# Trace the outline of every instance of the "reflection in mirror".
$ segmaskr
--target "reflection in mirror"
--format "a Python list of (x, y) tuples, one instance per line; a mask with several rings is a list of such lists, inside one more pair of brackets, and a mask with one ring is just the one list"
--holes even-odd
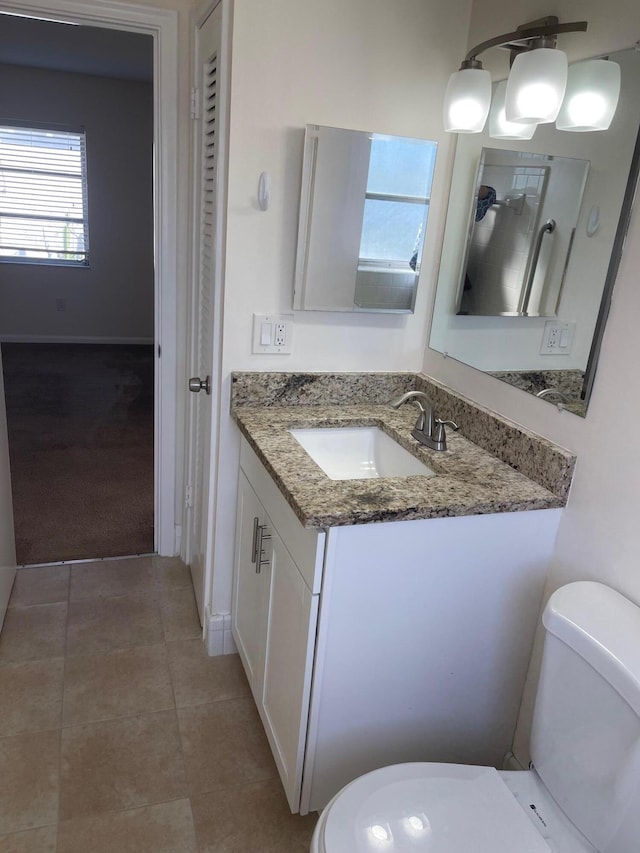
[(314, 125), (306, 128), (293, 308), (309, 310), (413, 313), (421, 263), (437, 144), (429, 141)]
[[(621, 66), (622, 82), (620, 102), (613, 122), (607, 131), (574, 133), (559, 131), (551, 124), (538, 125), (531, 141), (492, 139), (488, 132), (458, 137), (429, 346), (565, 409), (584, 416), (597, 359), (589, 354), (597, 354), (606, 319), (606, 308), (618, 265), (638, 171), (637, 141), (640, 118), (637, 95), (640, 84), (640, 54), (632, 49), (608, 56)], [(513, 223), (517, 218), (518, 193), (501, 182), (495, 169), (485, 175), (488, 161), (497, 166), (503, 156), (545, 168), (558, 161), (572, 167), (575, 195), (567, 205), (577, 213), (572, 227), (568, 211), (557, 215), (544, 209), (545, 200), (554, 192), (554, 178), (548, 175), (541, 196), (541, 215), (528, 217), (526, 242)], [(491, 242), (491, 235), (475, 238), (477, 195), (491, 202), (493, 196), (480, 186), (494, 189), (500, 205), (490, 205), (477, 225), (505, 220), (507, 233), (500, 249), (483, 255), (473, 243)], [(524, 262), (524, 289), (516, 283), (517, 299), (508, 292), (514, 259)], [(531, 269), (539, 239), (538, 265), (527, 297), (526, 271)], [(556, 223), (552, 230), (541, 231), (551, 218)], [(465, 290), (468, 260), (471, 273)], [(531, 175), (535, 184), (543, 175)], [(527, 259), (517, 256), (520, 247)], [(521, 309), (528, 300), (527, 314)], [(486, 266), (478, 268), (478, 258)], [(508, 304), (509, 310), (496, 310)]]
[(589, 165), (585, 160), (501, 149), (482, 148), (470, 218), (471, 227), (467, 243), (467, 258), (459, 288), (458, 314), (500, 316), (555, 316), (564, 275), (569, 259)]

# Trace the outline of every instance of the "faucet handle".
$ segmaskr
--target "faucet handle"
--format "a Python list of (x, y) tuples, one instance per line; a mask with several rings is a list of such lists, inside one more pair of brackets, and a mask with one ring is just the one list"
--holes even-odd
[(455, 422), (447, 420), (442, 420), (436, 417), (435, 422), (435, 433), (434, 438), (436, 443), (440, 445), (440, 449), (446, 450), (446, 434), (445, 427), (448, 426), (455, 430), (459, 429), (458, 425)]
[(460, 428), (456, 423), (450, 420), (442, 420), (436, 417), (435, 422), (438, 427), (443, 428), (446, 426), (452, 427), (451, 428), (456, 431)]

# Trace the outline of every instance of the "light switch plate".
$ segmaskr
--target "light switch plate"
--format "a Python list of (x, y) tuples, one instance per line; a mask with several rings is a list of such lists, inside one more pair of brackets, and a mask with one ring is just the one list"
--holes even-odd
[(253, 314), (253, 329), (252, 352), (256, 354), (292, 354), (293, 325), (294, 314), (277, 314), (265, 315)]

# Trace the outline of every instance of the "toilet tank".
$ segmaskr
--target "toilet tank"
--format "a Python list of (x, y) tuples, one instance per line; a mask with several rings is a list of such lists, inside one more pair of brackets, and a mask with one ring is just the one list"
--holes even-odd
[(562, 587), (551, 596), (543, 614), (546, 635), (532, 730), (531, 751), (534, 768), (555, 800), (569, 818), (600, 853), (629, 853), (640, 849), (640, 609), (614, 590), (595, 582), (578, 582)]

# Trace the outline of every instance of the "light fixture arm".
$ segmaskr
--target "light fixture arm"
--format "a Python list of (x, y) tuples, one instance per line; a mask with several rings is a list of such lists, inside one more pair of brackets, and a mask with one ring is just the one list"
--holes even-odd
[[(467, 54), (461, 66), (463, 68), (473, 68), (482, 67), (477, 57), (486, 50), (493, 47), (503, 47), (517, 53), (527, 50), (532, 46), (526, 43), (541, 39), (550, 40), (555, 47), (555, 36), (562, 33), (587, 31), (588, 21), (582, 21), (560, 24), (558, 18), (553, 15), (545, 18), (523, 25), (513, 32), (500, 35), (479, 44), (471, 49)], [(546, 46), (552, 46), (549, 42)]]

